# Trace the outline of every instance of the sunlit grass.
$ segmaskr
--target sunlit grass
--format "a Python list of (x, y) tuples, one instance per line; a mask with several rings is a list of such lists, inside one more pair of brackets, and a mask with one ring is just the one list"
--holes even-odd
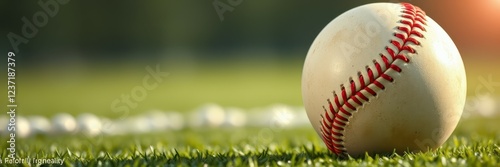
[[(130, 108), (130, 114), (148, 111), (154, 109), (183, 111), (190, 111), (206, 103), (216, 103), (223, 106), (231, 106), (243, 108), (259, 107), (279, 103), (301, 106), (300, 83), (302, 60), (291, 60), (289, 61), (240, 61), (236, 62), (232, 61), (213, 63), (202, 63), (184, 68), (180, 65), (173, 67), (166, 63), (147, 63), (109, 66), (105, 67), (93, 67), (92, 69), (74, 70), (75, 72), (67, 72), (56, 70), (31, 71), (23, 73), (23, 77), (18, 80), (18, 98), (19, 108), (25, 115), (52, 115), (59, 112), (66, 112), (76, 115), (83, 112), (88, 112), (110, 117), (119, 117), (120, 113), (112, 112), (111, 103), (125, 95), (131, 96), (134, 88), (143, 86), (143, 78), (149, 74), (145, 68), (149, 66), (154, 69), (158, 64), (161, 70), (170, 73), (162, 82), (158, 82), (158, 87), (148, 91), (143, 101), (133, 101), (136, 106)], [(155, 80), (149, 80), (150, 83), (155, 84)]]
[[(476, 114), (461, 120), (457, 129), (449, 140), (440, 149), (430, 152), (383, 156), (379, 155), (344, 159), (331, 154), (325, 147), (313, 129), (309, 127), (294, 129), (280, 129), (275, 127), (251, 128), (224, 128), (188, 129), (141, 135), (109, 136), (97, 136), (93, 137), (77, 134), (66, 136), (40, 136), (23, 139), (19, 138), (17, 142), (18, 154), (20, 158), (32, 157), (43, 158), (62, 158), (66, 166), (143, 166), (147, 164), (153, 166), (168, 164), (178, 165), (199, 166), (206, 164), (210, 166), (380, 166), (500, 166), (500, 118), (487, 118)], [(158, 64), (170, 74), (158, 87), (147, 92), (147, 97), (129, 110), (131, 115), (152, 109), (189, 111), (210, 102), (223, 106), (249, 108), (267, 106), (271, 104), (280, 103), (301, 107), (300, 79), (303, 60), (271, 60), (248, 61), (193, 62), (176, 64), (160, 62), (146, 63), (142, 62), (91, 66), (83, 68), (74, 67), (34, 70), (23, 70), (18, 79), (18, 107), (20, 115), (35, 115), (50, 116), (59, 112), (66, 112), (75, 115), (86, 112), (106, 117), (120, 117), (122, 113), (113, 112), (110, 107), (111, 103), (123, 95), (130, 94), (135, 87), (142, 86), (142, 79), (148, 75), (147, 66), (154, 67)], [(474, 62), (466, 64), (468, 80), (468, 97), (478, 96), (477, 88), (483, 86), (479, 93), (499, 94), (500, 87), (486, 88), (480, 77), (487, 78), (491, 75), (496, 82), (500, 81), (496, 66)], [(3, 160), (9, 152), (2, 149), (0, 156)], [(7, 137), (1, 137), (1, 141), (6, 141)], [(6, 142), (0, 147), (7, 148)]]
[[(385, 155), (374, 155), (362, 157), (340, 158), (328, 151), (314, 131), (307, 127), (295, 129), (263, 128), (247, 128), (235, 129), (231, 128), (193, 129), (135, 136), (131, 135), (121, 136), (104, 136), (90, 137), (82, 135), (75, 135), (60, 137), (39, 136), (35, 138), (23, 139), (18, 140), (18, 157), (56, 158), (64, 159), (64, 164), (68, 166), (120, 166), (127, 165), (136, 166), (191, 165), (200, 166), (204, 165), (215, 166), (299, 166), (305, 165), (334, 166), (496, 166), (500, 165), (500, 131), (481, 130), (492, 124), (498, 126), (498, 119), (480, 120), (469, 119), (462, 122), (456, 133), (438, 150), (429, 152)], [(5, 158), (7, 153), (4, 149), (1, 158)], [(467, 126), (474, 126), (475, 130), (470, 130)]]
[[(277, 103), (298, 106), (302, 105), (300, 82), (303, 60), (297, 58), (288, 60), (282, 59), (240, 59), (205, 61), (185, 61), (178, 63), (174, 61), (146, 62), (124, 62), (113, 64), (99, 65), (54, 67), (50, 68), (43, 67), (20, 71), (18, 79), (18, 98), (19, 110), (26, 115), (44, 115), (49, 116), (59, 112), (66, 112), (75, 115), (84, 112), (88, 112), (109, 117), (118, 117), (122, 113), (112, 112), (111, 103), (125, 95), (130, 95), (134, 88), (142, 86), (144, 77), (148, 75), (146, 68), (148, 66), (153, 68), (159, 64), (161, 70), (170, 73), (154, 90), (147, 91), (146, 97), (141, 101), (135, 102), (137, 106), (129, 107), (131, 114), (138, 114), (152, 109), (171, 110), (183, 112), (190, 111), (206, 103), (214, 103), (224, 106), (240, 107), (245, 109), (266, 106)], [(500, 76), (495, 62), (478, 62), (467, 59), (465, 63), (468, 80), (468, 96), (473, 97), (485, 93), (500, 95), (500, 87), (496, 85), (484, 85), (484, 80), (496, 84), (500, 81)]]

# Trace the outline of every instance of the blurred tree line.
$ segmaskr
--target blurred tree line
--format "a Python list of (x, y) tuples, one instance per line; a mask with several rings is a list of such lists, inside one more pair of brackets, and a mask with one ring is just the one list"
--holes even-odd
[[(184, 1), (163, 0), (141, 1), (107, 1), (89, 0), (85, 1), (69, 0), (56, 0), (22, 1), (5, 0), (0, 2), (0, 19), (1, 46), (0, 51), (5, 52), (12, 50), (11, 40), (7, 34), (12, 33), (23, 37), (22, 33), (24, 24), (23, 17), (32, 22), (37, 18), (40, 23), (44, 18), (35, 13), (42, 11), (47, 14), (46, 8), (55, 12), (57, 6), (58, 10), (53, 17), (48, 15), (46, 25), (37, 28), (38, 32), (31, 38), (24, 37), (29, 42), (18, 44), (19, 51), (25, 60), (36, 60), (42, 57), (63, 57), (69, 54), (80, 54), (85, 59), (115, 60), (134, 55), (125, 53), (162, 53), (171, 50), (187, 50), (198, 53), (213, 53), (210, 58), (222, 57), (227, 54), (216, 53), (254, 51), (259, 50), (289, 53), (299, 52), (306, 53), (309, 46), (315, 37), (327, 23), (341, 13), (353, 7), (374, 1), (297, 1), (277, 0), (271, 1), (261, 0), (257, 1), (243, 0), (237, 6), (232, 6), (229, 0), (201, 1), (188, 0)], [(218, 15), (216, 7), (221, 7), (213, 4), (225, 4), (230, 6), (232, 10), (227, 10), (222, 14), (223, 20)], [(142, 59), (149, 55), (153, 60), (156, 54), (145, 54)], [(290, 56), (285, 53), (281, 56)]]

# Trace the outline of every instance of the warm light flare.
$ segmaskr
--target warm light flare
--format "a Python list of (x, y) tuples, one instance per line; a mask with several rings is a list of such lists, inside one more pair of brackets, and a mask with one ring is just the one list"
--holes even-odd
[(496, 7), (500, 7), (500, 0), (491, 0), (493, 1), (492, 4), (498, 6)]

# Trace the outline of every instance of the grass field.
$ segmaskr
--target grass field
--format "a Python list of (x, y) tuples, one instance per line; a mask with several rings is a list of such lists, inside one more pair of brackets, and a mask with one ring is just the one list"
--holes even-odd
[(298, 106), (302, 105), (300, 90), (300, 79), (303, 60), (294, 59), (285, 61), (280, 59), (260, 60), (245, 59), (224, 61), (216, 63), (203, 61), (196, 61), (177, 63), (171, 61), (147, 63), (139, 62), (108, 65), (95, 65), (83, 66), (71, 65), (59, 67), (38, 67), (21, 71), (19, 75), (19, 89), (18, 93), (19, 109), (27, 115), (37, 115), (51, 116), (56, 113), (63, 112), (77, 115), (82, 112), (86, 112), (109, 117), (120, 117), (120, 113), (112, 112), (109, 105), (115, 100), (120, 99), (122, 95), (130, 95), (134, 88), (142, 85), (143, 78), (148, 75), (147, 67), (154, 68), (158, 65), (162, 72), (170, 73), (155, 89), (148, 91), (145, 99), (137, 103), (138, 105), (130, 110), (130, 115), (139, 114), (153, 109), (172, 110), (182, 112), (190, 111), (206, 103), (214, 103), (224, 106), (231, 106), (243, 108), (261, 107), (277, 103), (281, 103)]
[[(464, 117), (450, 139), (438, 150), (421, 153), (378, 155), (353, 158), (340, 158), (329, 152), (311, 127), (307, 126), (295, 128), (250, 127), (234, 128), (190, 128), (138, 135), (133, 134), (114, 136), (99, 135), (90, 137), (80, 134), (61, 136), (42, 135), (26, 138), (17, 138), (18, 158), (51, 158), (64, 159), (62, 166), (222, 166), (500, 166), (500, 116), (486, 117), (479, 114), (470, 114)], [(207, 102), (211, 102), (224, 106), (233, 106), (245, 109), (279, 103), (297, 106), (301, 106), (300, 83), (302, 60), (283, 61), (270, 59), (265, 61), (228, 61), (216, 65), (199, 62), (184, 63), (181, 65), (157, 63), (170, 74), (158, 88), (148, 92), (146, 99), (138, 102), (138, 107), (131, 108), (130, 115), (136, 115), (154, 109), (178, 111), (182, 113), (188, 112)], [(19, 83), (19, 110), (22, 115), (38, 115), (50, 117), (57, 113), (63, 112), (75, 115), (86, 112), (114, 119), (120, 115), (110, 110), (110, 103), (124, 94), (129, 94), (136, 86), (140, 86), (144, 76), (148, 75), (145, 67), (158, 65), (153, 63), (138, 63), (133, 65), (128, 64), (116, 65), (112, 68), (105, 66), (96, 66), (80, 68), (75, 67), (47, 69), (27, 69), (20, 72)], [(494, 85), (493, 89), (487, 89), (482, 80), (492, 74), (495, 82), (499, 78), (495, 64), (481, 63), (466, 61), (469, 91), (469, 98), (475, 98), (481, 93), (489, 93), (494, 97), (498, 96), (498, 87)], [(9, 151), (3, 149), (0, 153), (1, 160), (5, 161)], [(8, 144), (2, 141), (1, 148), (7, 148)], [(7, 137), (2, 135), (1, 140), (6, 141)], [(18, 166), (30, 166), (28, 162)], [(9, 164), (3, 161), (0, 166)]]
[[(482, 119), (463, 119), (454, 135), (442, 147), (435, 151), (416, 153), (368, 156), (359, 158), (339, 158), (328, 151), (310, 127), (294, 129), (245, 128), (209, 129), (189, 129), (181, 131), (169, 131), (159, 134), (149, 134), (137, 136), (103, 136), (91, 137), (80, 135), (57, 137), (41, 136), (19, 140), (19, 157), (44, 158), (57, 158), (64, 159), (64, 166), (175, 166), (179, 165), (188, 166), (327, 166), (496, 166), (500, 165), (500, 134), (497, 129), (500, 118)], [(2, 159), (8, 154), (3, 150)]]
[[(106, 64), (79, 64), (38, 66), (19, 70), (18, 79), (18, 96), (19, 108), (25, 115), (36, 115), (51, 116), (56, 113), (63, 112), (77, 115), (82, 112), (86, 112), (113, 118), (121, 115), (110, 110), (110, 103), (124, 95), (130, 95), (134, 88), (142, 85), (143, 78), (149, 74), (145, 68), (159, 66), (161, 70), (170, 74), (154, 90), (148, 91), (145, 99), (139, 102), (135, 108), (131, 108), (130, 115), (139, 114), (153, 109), (170, 110), (182, 112), (190, 111), (206, 103), (214, 103), (224, 106), (232, 106), (246, 109), (280, 103), (296, 106), (302, 106), (302, 100), (300, 88), (303, 59), (275, 59), (271, 58), (245, 59), (233, 59), (208, 62), (199, 60), (167, 60), (156, 62), (118, 62), (112, 65)], [(491, 54), (484, 54), (486, 58), (479, 57), (468, 54), (464, 59), (468, 80), (468, 97), (474, 97), (484, 93), (489, 93), (495, 96), (500, 96), (500, 73), (500, 69), (497, 64), (500, 60)], [(492, 79), (494, 85), (485, 85), (482, 81), (491, 82), (488, 77)], [(253, 57), (246, 55), (239, 55), (238, 57)], [(273, 57), (262, 54), (261, 57)]]

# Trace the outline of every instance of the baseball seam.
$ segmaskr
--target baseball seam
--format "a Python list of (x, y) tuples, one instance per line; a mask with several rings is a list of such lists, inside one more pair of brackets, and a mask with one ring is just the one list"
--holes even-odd
[[(402, 72), (401, 66), (410, 62), (408, 54), (417, 54), (412, 45), (416, 45), (420, 46), (420, 42), (415, 37), (424, 38), (423, 32), (427, 31), (424, 27), (426, 24), (426, 14), (419, 8), (408, 3), (401, 3), (402, 9), (399, 22), (400, 26), (396, 26), (396, 30), (393, 35), (394, 37), (389, 41), (389, 45), (385, 47), (384, 53), (380, 53), (381, 59), (381, 63), (374, 59), (372, 67), (365, 66), (366, 73), (364, 74), (358, 70), (357, 83), (353, 78), (349, 78), (349, 87), (346, 89), (342, 83), (340, 86), (341, 91), (340, 98), (334, 90), (333, 95), (333, 100), (327, 98), (328, 108), (323, 106), (324, 112), (321, 116), (321, 133), (322, 139), (325, 143), (328, 149), (338, 155), (347, 155), (347, 150), (344, 145), (344, 129), (347, 125), (353, 113), (360, 107), (372, 98), (376, 97), (377, 93), (386, 89), (386, 84), (394, 82), (395, 75)], [(375, 66), (375, 70), (371, 69)]]

